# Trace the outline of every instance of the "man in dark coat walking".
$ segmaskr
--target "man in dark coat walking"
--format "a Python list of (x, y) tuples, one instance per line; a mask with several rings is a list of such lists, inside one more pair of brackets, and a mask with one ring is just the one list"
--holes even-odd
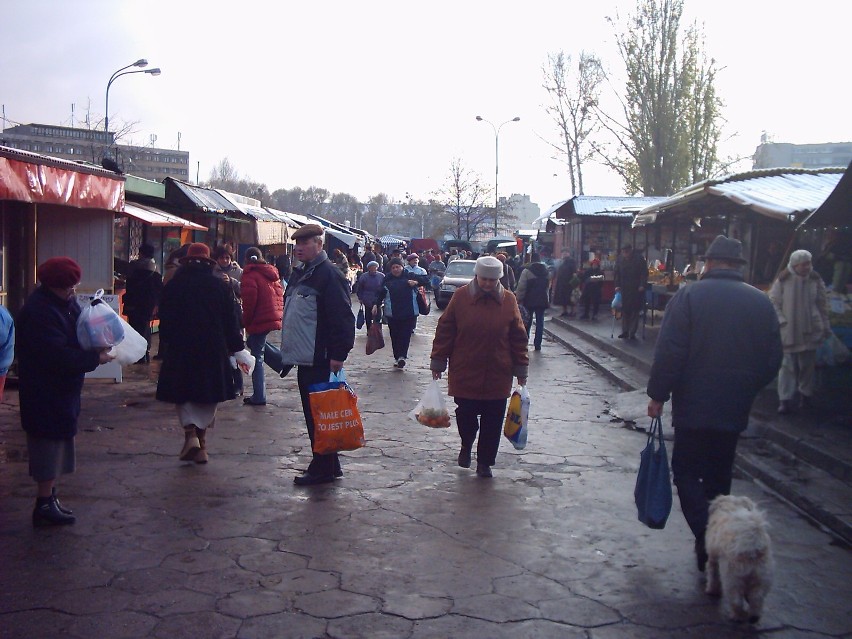
[[(139, 258), (130, 263), (130, 271), (127, 277), (126, 290), (123, 296), (123, 309), (131, 327), (144, 337), (149, 347), (151, 339), (151, 321), (162, 290), (162, 277), (156, 269), (156, 263), (154, 259), (155, 248), (149, 244), (142, 244), (139, 250)], [(150, 359), (147, 347), (146, 353), (136, 364), (148, 363)]]
[(645, 291), (648, 275), (646, 262), (639, 251), (634, 251), (631, 244), (627, 244), (622, 249), (621, 259), (616, 267), (615, 278), (616, 292), (620, 291), (622, 296), (622, 333), (618, 335), (619, 338), (636, 339), (639, 319), (645, 300)]
[(229, 285), (212, 272), (216, 264), (210, 257), (209, 247), (200, 243), (191, 244), (186, 256), (180, 260), (181, 267), (163, 290), (159, 310), (161, 339), (167, 345), (155, 395), (158, 400), (176, 404), (180, 423), (184, 430), (184, 445), (179, 456), (182, 461), (208, 462), (206, 436), (208, 427), (213, 426), (218, 402), (234, 399), (236, 395), (230, 356), (244, 348), (235, 299)]
[(666, 400), (672, 398), (672, 423), (675, 435), (672, 462), (673, 477), (685, 518), (695, 537), (695, 550), (699, 570), (703, 571), (707, 560), (704, 543), (704, 535), (708, 519), (708, 505), (717, 495), (730, 493), (733, 463), (739, 434), (747, 427), (750, 409), (757, 393), (773, 380), (781, 364), (782, 350), (778, 319), (772, 304), (763, 292), (745, 283), (741, 271), (744, 261), (741, 242), (720, 235), (711, 244), (705, 256), (706, 264), (702, 279), (679, 290), (667, 305), (657, 342), (647, 392), (649, 397), (648, 416), (658, 417)]

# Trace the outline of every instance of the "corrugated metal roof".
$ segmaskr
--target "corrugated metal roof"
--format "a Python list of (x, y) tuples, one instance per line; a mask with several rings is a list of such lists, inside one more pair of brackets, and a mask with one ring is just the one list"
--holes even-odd
[(217, 213), (222, 214), (226, 212), (237, 213), (242, 213), (234, 204), (213, 189), (192, 185), (167, 176), (162, 182), (166, 185), (167, 199), (168, 201), (173, 192), (178, 192), (196, 208), (207, 213)]
[(142, 221), (152, 226), (163, 227), (174, 227), (189, 228), (195, 230), (204, 231), (208, 230), (207, 227), (197, 224), (175, 215), (152, 206), (139, 203), (127, 202), (126, 200), (123, 213), (124, 213)]
[(705, 180), (687, 188), (657, 204), (645, 207), (635, 219), (634, 227), (652, 223), (661, 217), (674, 213), (676, 209), (699, 208), (701, 200), (721, 197), (755, 212), (778, 220), (787, 221), (815, 210), (822, 204), (837, 185), (844, 171), (840, 168), (809, 169), (778, 168), (740, 173), (716, 180)]
[(569, 205), (572, 206), (574, 214), (581, 216), (592, 215), (597, 216), (620, 217), (632, 218), (635, 213), (647, 207), (660, 202), (666, 198), (659, 197), (642, 197), (620, 196), (615, 197), (601, 196), (576, 196), (569, 201)]
[(78, 162), (9, 147), (0, 146), (0, 156), (32, 164), (52, 166), (61, 169), (102, 176), (120, 181), (124, 181), (125, 177), (112, 171), (87, 162)]

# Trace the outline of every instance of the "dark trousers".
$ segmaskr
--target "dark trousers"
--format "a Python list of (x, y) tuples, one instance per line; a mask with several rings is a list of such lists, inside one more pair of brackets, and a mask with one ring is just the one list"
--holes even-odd
[(584, 305), (583, 319), (584, 318), (588, 319), (590, 314), (589, 312), (591, 306), (591, 316), (595, 318), (597, 317), (599, 310), (601, 295), (601, 291), (600, 287), (587, 287), (583, 291), (581, 301)]
[(696, 539), (703, 539), (707, 525), (709, 504), (716, 496), (730, 493), (733, 465), (739, 434), (735, 433), (703, 430), (691, 430), (680, 427), (674, 430), (675, 434), (672, 461), (673, 481), (677, 489), (682, 511), (687, 522)]
[(408, 358), (408, 351), (412, 335), (416, 327), (417, 316), (406, 319), (401, 319), (387, 318), (387, 322), (389, 329), (391, 338), (393, 355), (394, 359), (404, 358)]
[[(308, 389), (312, 384), (327, 382), (330, 376), (330, 366), (298, 366), (297, 381), (304, 415), (310, 440), (313, 448), (314, 436), (314, 423), (310, 406)], [(331, 475), (341, 468), (337, 453), (321, 455), (314, 453), (307, 472), (313, 475), (324, 476)]]
[(150, 350), (151, 334), (151, 318), (152, 312), (137, 314), (128, 314), (128, 324), (138, 333), (145, 338), (147, 343), (146, 354)]
[(628, 309), (625, 307), (622, 308), (622, 333), (634, 338), (639, 326), (639, 321), (641, 309)]
[(505, 417), (507, 403), (507, 399), (489, 400), (478, 400), (455, 397), (454, 400), (457, 406), (455, 414), (463, 448), (471, 449), (479, 431), (479, 437), (477, 445), (477, 462), (491, 467), (495, 464)]
[(529, 338), (533, 324), (535, 324), (535, 329), (534, 346), (540, 349), (542, 344), (544, 329), (544, 314), (546, 309), (542, 308), (528, 308), (530, 315), (530, 323), (526, 326), (527, 332), (527, 338)]

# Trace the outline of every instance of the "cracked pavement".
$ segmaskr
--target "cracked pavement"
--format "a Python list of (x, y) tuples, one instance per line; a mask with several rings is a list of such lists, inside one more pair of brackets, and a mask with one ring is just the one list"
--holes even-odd
[(763, 619), (754, 629), (729, 623), (721, 618), (717, 601), (703, 594), (703, 578), (695, 569), (691, 538), (676, 501), (665, 531), (648, 530), (637, 521), (632, 491), (645, 434), (624, 427), (605, 412), (621, 391), (558, 344), (546, 340), (542, 352), (531, 352), (529, 388), (532, 398), (528, 447), (517, 452), (504, 439), (491, 481), (455, 465), (459, 442), (455, 428), (428, 429), (407, 417), (430, 381), (428, 356), (437, 313), (420, 319), (405, 371), (392, 368), (389, 346), (367, 358), (363, 329), (346, 367), (365, 425), (367, 447), (343, 455), (345, 477), (331, 486), (296, 488), (291, 479), (309, 463), (308, 441), (294, 378), (268, 377), (268, 405), (247, 407), (238, 400), (222, 405), (209, 439), (210, 463), (203, 467), (177, 461), (182, 438), (172, 406), (153, 400), (157, 365), (126, 367), (124, 383), (90, 380), (84, 389), (76, 473), (60, 479), (59, 495), (79, 518), (73, 527), (33, 530), (30, 521), (35, 486), (28, 477), (14, 389), (0, 407), (0, 637), (159, 638), (497, 638), (708, 638), (765, 635), (775, 638), (852, 637), (852, 554), (754, 483), (735, 479), (734, 493), (751, 495), (767, 512), (775, 546), (776, 576)]

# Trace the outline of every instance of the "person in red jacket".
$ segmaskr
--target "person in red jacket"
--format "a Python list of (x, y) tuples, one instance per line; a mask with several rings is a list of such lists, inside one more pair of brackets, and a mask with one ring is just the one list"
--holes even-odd
[(250, 405), (266, 405), (264, 366), (264, 354), (267, 336), (270, 331), (281, 329), (284, 304), (283, 299), (283, 290), (277, 269), (263, 259), (261, 251), (253, 246), (246, 251), (244, 268), (241, 283), (241, 289), (243, 308), (243, 324), (247, 333), (246, 345), (255, 359), (255, 366), (252, 375), (253, 395), (244, 398), (244, 403)]

